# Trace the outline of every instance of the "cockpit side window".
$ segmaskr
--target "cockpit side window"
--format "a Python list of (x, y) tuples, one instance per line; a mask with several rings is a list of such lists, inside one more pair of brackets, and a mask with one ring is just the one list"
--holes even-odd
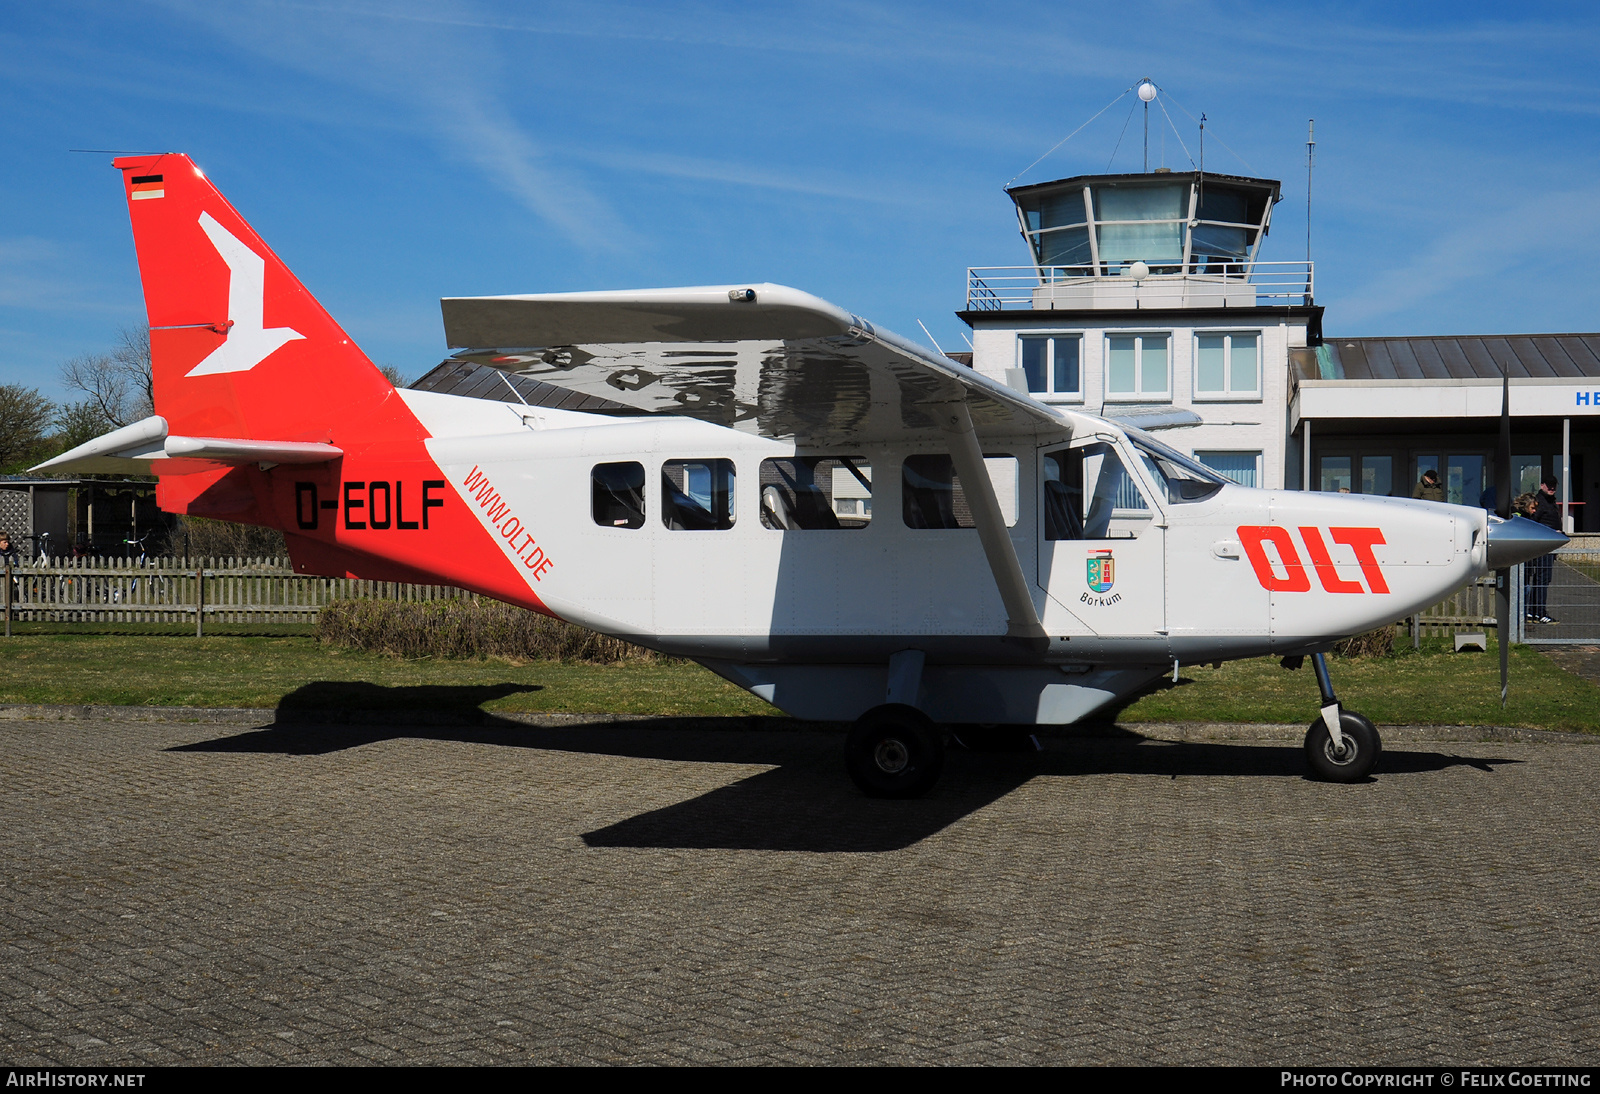
[(1045, 453), (1043, 494), (1045, 539), (1054, 540), (1135, 539), (1149, 522), (1152, 514), (1135, 478), (1125, 468), (1116, 450), (1109, 444), (1098, 442), (1081, 447)]

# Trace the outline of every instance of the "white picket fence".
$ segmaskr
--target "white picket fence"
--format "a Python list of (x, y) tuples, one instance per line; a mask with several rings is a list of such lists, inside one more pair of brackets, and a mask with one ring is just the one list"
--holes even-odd
[(358, 597), (416, 601), (472, 598), (476, 595), (454, 587), (295, 575), (286, 559), (155, 559), (142, 562), (132, 559), (94, 558), (56, 561), (47, 565), (23, 564), (12, 571), (10, 617), (17, 622), (193, 623), (200, 634), (207, 624), (313, 623), (322, 608), (336, 601)]

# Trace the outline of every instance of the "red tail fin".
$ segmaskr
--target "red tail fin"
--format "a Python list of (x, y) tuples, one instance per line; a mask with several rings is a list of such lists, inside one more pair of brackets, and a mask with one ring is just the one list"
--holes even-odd
[(151, 332), (156, 412), (167, 419), (171, 433), (190, 436), (331, 442), (341, 423), (346, 430), (395, 397), (392, 386), (186, 155), (124, 157), (113, 162), (123, 173)]

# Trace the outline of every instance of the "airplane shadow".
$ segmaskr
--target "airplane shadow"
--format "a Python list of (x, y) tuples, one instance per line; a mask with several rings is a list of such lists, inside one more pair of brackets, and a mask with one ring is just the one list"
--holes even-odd
[[(912, 801), (881, 801), (863, 797), (848, 780), (840, 758), (843, 727), (777, 717), (657, 717), (615, 723), (604, 719), (558, 727), (529, 726), (481, 710), (480, 703), (528, 689), (523, 686), (384, 688), (368, 684), (313, 684), (285, 697), (271, 726), (172, 748), (172, 752), (323, 755), (400, 738), (645, 759), (767, 766), (766, 770), (689, 799), (582, 834), (589, 847), (750, 850), (833, 853), (894, 851), (911, 846), (998, 801), (1032, 779), (1106, 775), (1181, 777), (1307, 778), (1302, 749), (1297, 745), (1152, 741), (1130, 730), (1104, 725), (1050, 731), (1042, 752), (1015, 754), (972, 753), (952, 745), (941, 781), (927, 797)], [(1490, 773), (1512, 759), (1467, 757), (1407, 749), (1386, 749), (1378, 767), (1379, 778), (1467, 767)], [(374, 704), (317, 709), (317, 703), (364, 696)]]

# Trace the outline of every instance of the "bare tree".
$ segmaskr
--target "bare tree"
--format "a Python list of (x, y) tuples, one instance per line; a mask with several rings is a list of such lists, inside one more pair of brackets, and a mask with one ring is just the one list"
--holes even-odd
[(402, 388), (406, 386), (406, 382), (404, 377), (400, 370), (391, 364), (385, 364), (378, 367), (381, 373), (395, 388)]
[(53, 439), (56, 449), (66, 451), (106, 433), (114, 428), (95, 401), (86, 399), (79, 402), (61, 405), (56, 410), (54, 421), (55, 432)]
[(244, 557), (280, 558), (288, 552), (283, 533), (275, 529), (221, 520), (184, 516), (179, 518), (177, 529), (172, 538), (174, 552), (186, 550), (190, 556), (203, 558)]
[(0, 385), (0, 471), (7, 471), (15, 464), (31, 462), (33, 457), (40, 455), (55, 407), (38, 390), (12, 384)]
[(122, 328), (117, 345), (110, 354), (84, 355), (70, 359), (62, 365), (62, 381), (68, 388), (82, 393), (112, 428), (128, 425), (153, 413), (153, 380), (148, 327)]
[(135, 395), (139, 400), (138, 413), (141, 418), (154, 414), (153, 373), (149, 326), (130, 327), (121, 328), (118, 333), (118, 342), (111, 355), (118, 367), (128, 379)]

